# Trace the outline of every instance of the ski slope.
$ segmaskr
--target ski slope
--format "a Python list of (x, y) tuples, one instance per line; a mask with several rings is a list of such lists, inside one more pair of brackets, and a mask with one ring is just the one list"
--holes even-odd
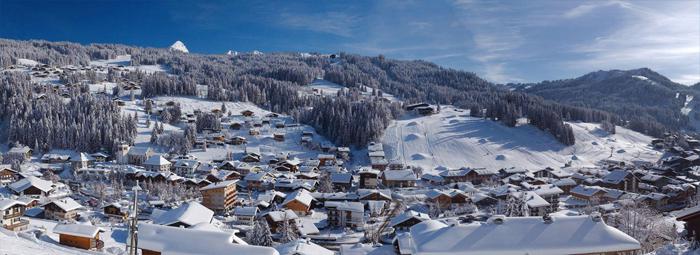
[(551, 135), (526, 124), (511, 128), (490, 120), (468, 117), (468, 111), (445, 106), (441, 112), (430, 116), (418, 116), (410, 112), (404, 118), (392, 122), (382, 138), (387, 159), (391, 162), (396, 161), (423, 167), (426, 172), (434, 172), (446, 168), (473, 167), (484, 167), (490, 169), (498, 169), (506, 167), (517, 167), (535, 170), (547, 167), (562, 168), (568, 163), (574, 167), (594, 166), (598, 161), (607, 159), (630, 161), (657, 161), (662, 154), (648, 146), (652, 138), (617, 126), (617, 134), (610, 135), (598, 128), (598, 124), (584, 123), (571, 123), (576, 139), (576, 145), (566, 147), (554, 139)]

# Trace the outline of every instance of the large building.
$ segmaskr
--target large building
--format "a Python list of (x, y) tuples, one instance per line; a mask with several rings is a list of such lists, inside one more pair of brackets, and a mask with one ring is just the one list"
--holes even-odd
[(227, 211), (233, 208), (235, 204), (237, 196), (237, 192), (236, 187), (237, 180), (229, 180), (225, 181), (213, 183), (201, 188), (200, 191), (203, 197), (202, 204), (206, 207), (214, 211), (222, 212)]
[(426, 221), (411, 227), (410, 232), (399, 235), (395, 244), (401, 254), (419, 255), (424, 254), (438, 255), (457, 254), (465, 255), (476, 254), (500, 254), (504, 255), (515, 254), (600, 254), (612, 255), (637, 254), (641, 248), (640, 243), (633, 238), (619, 230), (604, 223), (600, 215), (590, 216), (553, 216), (548, 218), (538, 217), (505, 217), (501, 215), (491, 217), (486, 223), (477, 223), (448, 225), (442, 222), (435, 220)]

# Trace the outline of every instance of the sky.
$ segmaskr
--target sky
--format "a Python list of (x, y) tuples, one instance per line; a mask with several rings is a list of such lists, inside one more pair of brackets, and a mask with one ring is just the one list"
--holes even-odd
[(400, 59), (423, 59), (447, 67), (473, 72), (493, 82), (534, 82), (577, 77), (591, 71), (648, 67), (679, 83), (692, 84), (700, 81), (700, 0), (631, 1), (577, 0), (560, 1), (550, 0), (509, 1), (447, 0), (415, 1), (411, 0), (343, 1), (134, 1), (125, 0), (114, 1), (0, 0), (0, 38), (21, 39), (38, 39), (87, 43), (116, 43), (152, 47), (167, 47), (177, 40), (184, 42), (190, 52), (204, 54), (222, 54), (229, 50), (245, 52), (256, 50), (264, 52), (346, 52), (367, 55), (380, 55)]

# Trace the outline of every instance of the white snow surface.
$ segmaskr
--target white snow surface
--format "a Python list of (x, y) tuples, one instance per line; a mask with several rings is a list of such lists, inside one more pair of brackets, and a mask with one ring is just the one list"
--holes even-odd
[(169, 47), (170, 51), (177, 51), (185, 53), (189, 53), (188, 49), (187, 48), (184, 43), (178, 40)]
[(412, 113), (392, 122), (381, 139), (388, 162), (402, 162), (408, 165), (420, 166), (428, 172), (437, 173), (436, 169), (468, 167), (482, 167), (490, 169), (498, 169), (508, 167), (516, 167), (536, 170), (548, 167), (561, 168), (568, 163), (573, 167), (584, 167), (593, 166), (601, 160), (647, 161), (656, 162), (662, 154), (649, 146), (651, 137), (620, 127), (616, 128), (616, 134), (610, 134), (600, 129), (598, 124), (573, 122), (569, 123), (573, 128), (577, 144), (570, 146), (564, 146), (550, 135), (528, 124), (524, 124), (511, 128), (497, 122), (468, 116), (470, 112), (449, 106), (443, 106), (441, 112), (428, 116), (418, 116)]

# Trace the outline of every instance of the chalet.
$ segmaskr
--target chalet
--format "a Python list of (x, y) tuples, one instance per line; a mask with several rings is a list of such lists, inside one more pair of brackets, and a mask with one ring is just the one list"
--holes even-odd
[(176, 208), (166, 211), (155, 209), (151, 215), (151, 218), (154, 224), (176, 227), (190, 227), (202, 223), (211, 223), (214, 215), (214, 212), (199, 203), (192, 201), (183, 204)]
[(234, 136), (234, 137), (230, 139), (230, 144), (235, 145), (241, 145), (247, 143), (247, 141), (245, 137), (239, 136)]
[(390, 219), (390, 226), (396, 230), (404, 230), (404, 231), (409, 229), (413, 226), (424, 221), (430, 220), (430, 217), (426, 214), (417, 212), (412, 210), (408, 210)]
[(661, 188), (669, 184), (670, 178), (660, 175), (653, 174), (649, 174), (643, 175), (640, 179), (641, 182), (655, 187), (657, 188)]
[(42, 156), (40, 160), (43, 163), (48, 163), (52, 164), (59, 163), (63, 163), (67, 162), (72, 158), (70, 157), (72, 156), (63, 154), (57, 153), (47, 153), (43, 155)]
[[(435, 220), (426, 221), (418, 224), (411, 228), (410, 232), (399, 236), (395, 244), (401, 254), (419, 255), (424, 254), (568, 254), (614, 254), (618, 255), (639, 253), (641, 246), (639, 241), (616, 229), (605, 224), (600, 215), (586, 216), (513, 217), (505, 217), (501, 215), (496, 215), (488, 219), (486, 223), (480, 224), (457, 224), (451, 225)], [(447, 240), (471, 240), (467, 242), (451, 242)], [(533, 233), (533, 229), (538, 229), (537, 234)]]
[(423, 173), (425, 174), (421, 175), (421, 180), (429, 184), (434, 185), (442, 185), (445, 181), (443, 177), (442, 176), (428, 173)]
[(285, 123), (280, 121), (276, 122), (275, 121), (274, 127), (278, 129), (282, 129), (285, 128)]
[(336, 155), (337, 157), (346, 161), (348, 161), (350, 158), (350, 148), (348, 147), (338, 147), (336, 151)]
[(565, 179), (560, 179), (553, 182), (551, 183), (556, 186), (563, 191), (563, 194), (568, 195), (569, 195), (572, 188), (578, 185), (577, 184), (572, 178), (563, 178)]
[(603, 199), (607, 192), (604, 188), (597, 186), (589, 186), (579, 185), (570, 190), (572, 198), (582, 201), (588, 204), (598, 205)]
[(533, 172), (534, 177), (537, 178), (552, 178), (559, 179), (566, 178), (571, 176), (571, 173), (561, 170), (555, 170), (551, 168), (547, 168), (543, 169)]
[(246, 117), (250, 117), (254, 115), (254, 112), (250, 110), (243, 110), (245, 111), (241, 111), (241, 115)]
[(148, 159), (152, 157), (154, 153), (152, 149), (149, 147), (133, 147), (128, 150), (127, 156), (129, 165), (130, 164), (135, 165), (140, 165)]
[(143, 164), (146, 169), (147, 170), (153, 172), (161, 172), (170, 171), (170, 170), (172, 163), (160, 155), (154, 155), (150, 157), (143, 163)]
[(19, 195), (25, 195), (30, 196), (43, 197), (47, 196), (52, 192), (54, 188), (54, 184), (50, 181), (44, 180), (33, 176), (29, 176), (8, 185), (9, 188), (14, 192)]
[(378, 170), (370, 169), (366, 168), (362, 168), (358, 173), (359, 177), (359, 187), (364, 189), (369, 188), (376, 188), (377, 186), (377, 180), (380, 173)]
[(251, 207), (236, 207), (234, 210), (233, 214), (236, 218), (237, 223), (252, 226), (257, 217), (260, 212), (259, 208), (254, 206), (249, 206)]
[(230, 125), (230, 129), (235, 130), (239, 130), (241, 129), (243, 125), (242, 124), (238, 122), (235, 122)]
[(686, 237), (690, 240), (700, 240), (700, 205), (695, 205), (697, 206), (690, 207), (679, 211), (675, 213), (676, 219), (677, 221), (681, 221), (685, 222), (685, 227)]
[(279, 166), (283, 167), (284, 171), (295, 172), (296, 172), (299, 170), (299, 166), (301, 163), (301, 161), (299, 159), (295, 158), (293, 159), (285, 159), (281, 161), (278, 164), (278, 168)]
[(138, 247), (143, 255), (178, 254), (244, 254), (269, 255), (280, 255), (277, 251), (269, 247), (247, 245), (247, 243), (235, 235), (237, 231), (224, 231), (218, 230), (210, 224), (202, 224), (189, 228), (176, 228), (146, 223), (139, 223)]
[(472, 203), (475, 205), (479, 208), (485, 208), (489, 207), (494, 206), (498, 203), (498, 199), (492, 197), (487, 194), (479, 192), (472, 194), (471, 199)]
[(216, 182), (220, 182), (232, 180), (239, 180), (241, 177), (240, 173), (237, 172), (233, 170), (225, 170), (221, 169), (219, 170), (212, 170), (211, 173), (205, 178), (210, 182), (214, 183)]
[(282, 211), (271, 211), (265, 214), (264, 216), (272, 233), (276, 233), (278, 230), (285, 223), (291, 226), (295, 226), (298, 219), (298, 215), (294, 211), (286, 209)]
[(419, 107), (415, 108), (415, 112), (421, 115), (430, 115), (436, 112), (434, 108), (429, 106), (424, 106), (426, 107)]
[(637, 192), (638, 186), (638, 179), (630, 172), (622, 169), (618, 169), (612, 171), (608, 174), (602, 178), (601, 186), (605, 187), (610, 188), (633, 192)]
[(129, 211), (128, 207), (121, 205), (123, 204), (117, 203), (115, 202), (102, 207), (103, 211), (103, 213), (107, 216), (116, 217), (120, 217), (118, 218), (124, 217), (128, 215)]
[(309, 191), (314, 190), (317, 184), (317, 181), (313, 180), (300, 179), (278, 178), (277, 179), (274, 185), (274, 189), (277, 191), (286, 192), (291, 192), (300, 189), (305, 189)]
[(239, 180), (230, 180), (226, 181), (212, 183), (199, 189), (202, 194), (202, 205), (214, 211), (221, 212), (225, 212), (233, 208), (236, 202), (237, 197), (236, 184)]
[(439, 174), (447, 183), (464, 182), (471, 182), (475, 184), (479, 184), (483, 182), (492, 178), (497, 173), (484, 169), (480, 169), (468, 168), (464, 167), (456, 170), (446, 170), (439, 173)]
[(275, 178), (267, 172), (261, 171), (256, 173), (252, 172), (245, 176), (243, 180), (245, 181), (245, 187), (249, 190), (261, 190), (268, 189), (270, 184)]
[(311, 208), (311, 204), (314, 199), (308, 191), (304, 189), (298, 189), (292, 193), (288, 194), (282, 204), (284, 208), (291, 210), (300, 215), (304, 215), (308, 214)]
[(258, 153), (252, 152), (248, 152), (241, 160), (242, 162), (255, 163), (260, 162), (261, 160), (261, 155)]
[(78, 211), (84, 207), (70, 197), (54, 200), (44, 205), (44, 218), (46, 219), (60, 221), (66, 220), (67, 221), (75, 221), (79, 216)]
[(639, 200), (658, 210), (663, 211), (668, 204), (669, 200), (669, 195), (654, 192), (642, 196)]
[(416, 185), (417, 178), (414, 172), (411, 170), (405, 169), (407, 170), (387, 170), (382, 172), (382, 181), (384, 186), (392, 188), (412, 187)]
[(515, 192), (511, 194), (513, 196), (519, 199), (524, 201), (526, 205), (529, 210), (529, 216), (542, 216), (550, 212), (551, 212), (552, 208), (551, 204), (546, 200), (533, 191), (523, 191), (521, 192)]
[(358, 200), (362, 202), (367, 201), (385, 201), (387, 202), (392, 201), (392, 194), (391, 190), (387, 189), (359, 189), (356, 191), (358, 198)]
[(100, 238), (99, 233), (100, 231), (98, 227), (84, 224), (59, 224), (54, 227), (53, 232), (59, 235), (59, 243), (67, 246), (74, 247), (86, 250), (101, 250), (104, 246), (104, 242)]
[(332, 154), (319, 154), (317, 157), (321, 166), (331, 165), (335, 165), (336, 163), (336, 156)]
[(564, 191), (555, 185), (546, 184), (544, 185), (540, 185), (534, 186), (531, 190), (546, 201), (551, 204), (551, 210), (556, 210), (558, 207), (560, 195), (564, 194)]
[(10, 157), (25, 160), (30, 160), (33, 150), (27, 146), (14, 146), (16, 147), (12, 147), (6, 154), (6, 157)]
[(431, 203), (437, 206), (442, 210), (447, 209), (453, 209), (463, 207), (471, 202), (470, 197), (465, 193), (459, 190), (454, 189), (442, 190), (433, 189), (426, 193), (427, 198), (427, 202)]
[(325, 208), (327, 209), (328, 221), (329, 226), (345, 228), (345, 227), (349, 227), (354, 228), (363, 227), (365, 223), (364, 214), (364, 205), (359, 202), (349, 202), (345, 201), (341, 202), (330, 201), (324, 203)]
[(429, 107), (430, 105), (426, 103), (418, 103), (414, 104), (408, 105), (405, 107), (406, 111), (413, 111), (420, 107)]
[(330, 179), (333, 186), (334, 190), (341, 191), (349, 191), (352, 186), (353, 175), (349, 173), (331, 173), (330, 175)]
[(25, 213), (27, 204), (21, 201), (12, 199), (2, 199), (0, 202), (0, 226), (11, 231), (21, 231), (27, 229), (29, 222), (21, 218)]
[(17, 181), (22, 178), (23, 178), (18, 171), (11, 169), (11, 165), (0, 165), (0, 187), (5, 186), (9, 184)]
[(95, 159), (85, 153), (78, 153), (78, 154), (70, 159), (72, 169), (74, 170), (81, 169), (89, 167), (94, 163)]
[(107, 154), (100, 152), (96, 152), (98, 153), (94, 153), (90, 154), (90, 158), (91, 156), (94, 160), (94, 162), (106, 162), (109, 157)]
[(178, 159), (173, 166), (173, 172), (180, 176), (193, 176), (199, 167), (201, 163), (201, 162), (195, 159)]

